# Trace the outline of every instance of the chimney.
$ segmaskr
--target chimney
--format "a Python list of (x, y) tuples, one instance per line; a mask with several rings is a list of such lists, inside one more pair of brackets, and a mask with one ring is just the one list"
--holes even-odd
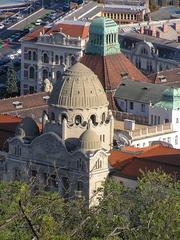
[(179, 31), (180, 29), (180, 22), (176, 22), (175, 21), (174, 26), (175, 31)]
[(164, 33), (168, 32), (168, 25), (167, 24), (163, 24), (162, 30)]
[(149, 33), (149, 35), (154, 36), (155, 36), (156, 32), (156, 27), (154, 26), (150, 26)]

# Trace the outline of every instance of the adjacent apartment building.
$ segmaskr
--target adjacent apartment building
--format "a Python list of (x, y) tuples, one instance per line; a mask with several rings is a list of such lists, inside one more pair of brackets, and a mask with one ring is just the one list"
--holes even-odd
[(65, 21), (62, 23), (58, 23), (51, 27), (41, 27), (25, 36), (22, 41), (22, 45), (21, 78), (21, 94), (25, 94), (37, 92), (41, 91), (44, 87), (44, 80), (48, 79), (50, 83), (54, 84), (56, 80), (60, 79), (62, 73), (69, 67), (80, 59), (83, 55), (83, 54), (88, 36), (89, 24), (85, 22), (73, 21)]
[[(179, 39), (175, 40), (165, 39), (160, 36), (161, 32), (157, 31), (153, 27), (146, 29), (140, 29), (144, 32), (133, 31), (135, 32), (119, 32), (119, 39), (122, 51), (134, 64), (138, 68), (145, 74), (149, 74), (161, 71), (178, 67), (180, 63), (180, 48)], [(169, 32), (168, 27), (165, 23), (161, 28), (162, 32), (165, 33)], [(178, 32), (180, 28), (179, 23), (174, 23), (174, 27)]]

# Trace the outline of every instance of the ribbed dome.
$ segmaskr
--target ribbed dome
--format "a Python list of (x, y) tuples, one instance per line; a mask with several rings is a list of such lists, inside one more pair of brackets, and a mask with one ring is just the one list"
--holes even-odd
[(59, 105), (57, 106), (70, 109), (81, 108), (91, 108), (103, 106), (107, 106), (108, 104), (107, 98), (103, 88), (97, 76), (88, 68), (84, 65), (80, 63), (76, 63), (64, 73), (62, 81), (57, 81), (53, 89), (49, 102), (50, 104)]
[(91, 150), (89, 151), (94, 151), (100, 149), (101, 149), (101, 143), (99, 137), (96, 133), (95, 131), (94, 131), (90, 128), (89, 128), (81, 135), (80, 139), (81, 145), (81, 149), (86, 151)]

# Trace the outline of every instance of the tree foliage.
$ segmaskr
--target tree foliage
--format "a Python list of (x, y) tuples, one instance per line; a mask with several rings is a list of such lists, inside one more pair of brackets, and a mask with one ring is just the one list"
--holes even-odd
[(121, 239), (126, 240), (144, 240), (148, 239), (160, 240), (179, 239), (180, 233), (180, 183), (161, 171), (145, 173), (138, 181), (137, 188), (134, 192), (124, 187), (123, 185), (112, 179), (108, 179), (104, 184), (103, 197), (101, 193), (102, 189), (98, 189), (99, 199), (99, 205), (91, 208), (87, 208), (87, 202), (83, 199), (64, 201), (56, 192), (47, 192), (40, 189), (34, 188), (33, 184), (28, 184), (21, 182), (0, 182), (0, 239), (7, 240), (13, 239), (24, 240), (34, 239), (51, 240), (77, 240), (75, 239), (99, 240), (104, 239), (117, 240)]

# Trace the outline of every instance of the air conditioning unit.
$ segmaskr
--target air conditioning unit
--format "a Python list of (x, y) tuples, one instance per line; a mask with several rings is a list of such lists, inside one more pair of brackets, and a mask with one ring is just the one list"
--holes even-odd
[(134, 131), (135, 129), (135, 120), (125, 119), (124, 120), (124, 129), (127, 130)]

